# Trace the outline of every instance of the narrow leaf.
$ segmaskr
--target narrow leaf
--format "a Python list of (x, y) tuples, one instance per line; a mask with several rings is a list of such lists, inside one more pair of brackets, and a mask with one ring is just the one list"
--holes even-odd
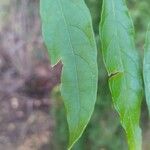
[(69, 150), (82, 134), (86, 126), (89, 121), (93, 111), (96, 99), (97, 87), (98, 70), (97, 69), (97, 51), (93, 33), (91, 17), (88, 9), (85, 4), (84, 0), (41, 0), (40, 6), (40, 10), (42, 21), (43, 37), (48, 49), (48, 50), (52, 64), (56, 64), (60, 59), (63, 64), (63, 68), (61, 82), (61, 92), (65, 105), (68, 123), (70, 133), (69, 144)]
[(149, 111), (149, 116), (150, 114), (150, 26), (149, 24), (148, 30), (146, 36), (145, 49), (144, 53), (144, 57), (143, 72), (144, 79), (145, 91), (146, 99)]
[(100, 26), (102, 45), (102, 50), (105, 64), (108, 72), (109, 78), (109, 84), (113, 100), (114, 105), (120, 116), (121, 123), (126, 133), (130, 150), (141, 150), (141, 131), (139, 127), (140, 110), (142, 97), (142, 81), (140, 63), (140, 59), (135, 47), (134, 38), (134, 30), (132, 21), (129, 15), (127, 7), (124, 0), (103, 0), (103, 5), (102, 18)]

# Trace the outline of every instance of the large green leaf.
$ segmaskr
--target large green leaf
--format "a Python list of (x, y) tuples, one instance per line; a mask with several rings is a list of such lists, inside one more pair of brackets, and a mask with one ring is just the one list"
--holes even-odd
[(89, 121), (93, 111), (96, 99), (98, 71), (97, 70), (97, 51), (93, 33), (91, 17), (88, 9), (85, 4), (84, 0), (41, 0), (40, 6), (40, 10), (42, 21), (43, 37), (48, 49), (48, 50), (52, 64), (56, 64), (60, 59), (63, 64), (63, 68), (61, 82), (61, 92), (65, 105), (68, 123), (70, 133), (69, 144), (69, 150), (82, 134), (86, 126)]
[(149, 111), (149, 115), (150, 113), (150, 25), (149, 25), (146, 37), (145, 47), (144, 56), (143, 72), (144, 79), (145, 91), (146, 99)]
[(102, 18), (100, 28), (101, 33), (102, 49), (105, 64), (108, 72), (109, 78), (109, 84), (112, 95), (114, 105), (120, 116), (121, 123), (127, 135), (128, 141), (129, 146), (130, 150), (141, 150), (141, 131), (139, 127), (140, 110), (143, 90), (142, 85), (142, 81), (140, 63), (140, 59), (135, 47), (134, 40), (134, 30), (132, 21), (129, 15), (127, 7), (124, 0), (103, 0), (103, 5)]

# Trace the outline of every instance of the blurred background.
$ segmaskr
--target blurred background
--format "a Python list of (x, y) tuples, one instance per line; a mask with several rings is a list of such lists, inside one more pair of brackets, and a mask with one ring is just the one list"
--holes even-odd
[[(50, 63), (41, 35), (41, 26), (39, 14), (39, 0), (0, 0), (0, 150), (66, 150), (68, 135), (67, 125), (65, 117), (63, 102), (62, 101), (59, 90), (60, 76), (62, 66), (60, 62), (53, 68), (50, 67)], [(93, 21), (95, 35), (98, 47), (99, 59), (98, 57), (99, 71), (99, 85), (97, 101), (93, 115), (89, 124), (80, 140), (72, 150), (128, 150), (125, 135), (125, 134), (119, 123), (119, 118), (113, 107), (107, 81), (107, 76), (101, 56), (100, 45), (100, 40), (98, 34), (98, 25), (100, 20), (100, 16), (102, 0), (85, 0), (91, 12)], [(127, 1), (134, 23), (136, 32), (135, 37), (137, 47), (141, 55), (141, 60), (143, 56), (143, 51), (144, 39), (147, 27), (150, 20), (150, 0), (129, 0)], [(143, 150), (147, 150), (150, 149), (150, 125), (149, 125), (147, 108), (144, 100), (142, 104), (141, 125), (143, 132)]]

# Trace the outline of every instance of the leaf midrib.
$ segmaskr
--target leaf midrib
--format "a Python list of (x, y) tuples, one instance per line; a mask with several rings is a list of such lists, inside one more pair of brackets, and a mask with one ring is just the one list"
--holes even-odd
[[(71, 36), (70, 32), (68, 28), (69, 25), (68, 24), (65, 16), (63, 11), (62, 2), (61, 0), (57, 0), (57, 1), (59, 5), (62, 17), (66, 26), (66, 30), (68, 34), (68, 37), (72, 52), (72, 55), (74, 55), (73, 59), (74, 57), (74, 65), (76, 76), (75, 74), (76, 85), (77, 89), (76, 87), (77, 91), (77, 95), (78, 99), (77, 97), (78, 106), (79, 110), (77, 120), (79, 126), (80, 113), (81, 111), (80, 94), (78, 93), (80, 93), (79, 88), (79, 83), (78, 76), (77, 67), (75, 55), (74, 49), (71, 41)], [(78, 127), (77, 125), (76, 130)]]
[[(123, 68), (124, 76), (124, 78), (126, 82), (126, 85), (128, 88), (127, 79), (124, 68), (124, 64), (122, 60), (121, 54), (120, 55), (120, 56)], [(131, 117), (130, 113), (129, 112), (129, 118), (131, 123), (130, 124), (131, 126), (131, 130), (133, 137), (135, 140), (134, 134), (133, 130), (134, 132), (134, 128), (132, 124)], [(116, 19), (117, 15), (116, 17), (115, 8), (114, 0), (110, 0), (112, 1), (112, 5), (113, 9), (114, 19)], [(118, 26), (116, 26), (116, 36), (117, 34), (116, 38), (118, 39)], [(119, 46), (120, 53), (122, 53), (119, 42), (118, 44), (118, 48)], [(128, 107), (128, 109), (126, 109), (124, 116), (126, 114), (129, 108), (130, 111), (130, 107)], [(134, 147), (135, 145), (136, 147), (136, 143), (134, 139)], [(123, 120), (124, 120), (124, 119), (123, 118)]]

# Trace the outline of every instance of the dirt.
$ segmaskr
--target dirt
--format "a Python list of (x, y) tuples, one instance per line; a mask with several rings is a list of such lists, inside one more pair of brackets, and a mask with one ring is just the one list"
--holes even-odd
[(15, 68), (3, 57), (1, 57), (0, 62), (1, 62), (0, 73), (0, 134), (0, 150), (48, 150), (50, 141), (51, 141), (53, 128), (54, 126), (54, 121), (49, 113), (51, 106), (50, 92), (57, 83), (58, 85), (60, 78), (59, 80), (61, 65), (57, 65), (54, 69), (50, 68), (48, 62), (44, 64), (45, 63), (38, 64), (29, 76), (26, 77), (19, 75)]

